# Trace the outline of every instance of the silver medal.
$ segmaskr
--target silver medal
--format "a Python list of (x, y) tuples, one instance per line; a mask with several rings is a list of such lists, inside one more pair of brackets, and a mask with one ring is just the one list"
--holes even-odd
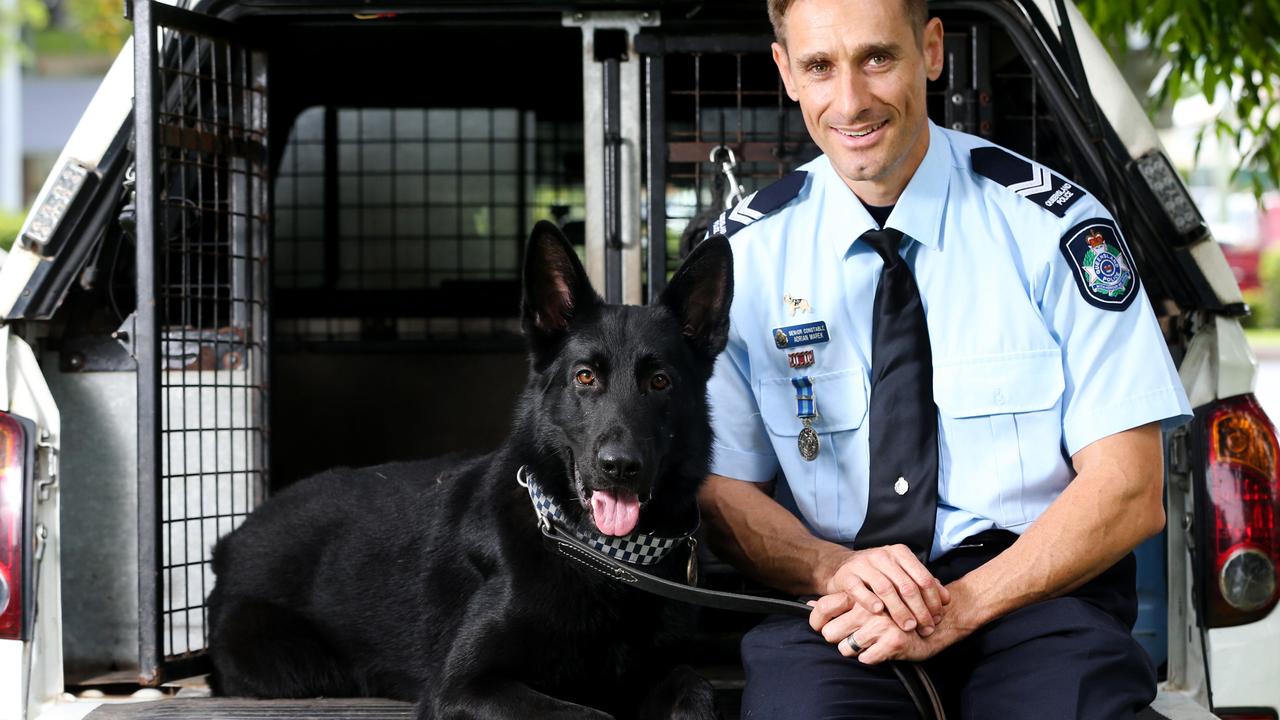
[(818, 457), (820, 448), (819, 436), (812, 426), (812, 420), (808, 418), (803, 419), (804, 426), (798, 437), (798, 447), (801, 457), (807, 461), (813, 461)]

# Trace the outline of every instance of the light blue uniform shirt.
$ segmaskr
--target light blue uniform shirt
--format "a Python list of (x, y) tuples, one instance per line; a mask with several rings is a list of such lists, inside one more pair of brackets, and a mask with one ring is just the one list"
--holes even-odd
[[(1168, 429), (1188, 420), (1191, 410), (1142, 286), (1125, 310), (1103, 309), (1088, 301), (1059, 242), (1084, 220), (1112, 217), (1092, 195), (1076, 198), (1061, 217), (972, 169), (970, 150), (991, 145), (980, 138), (931, 125), (928, 152), (892, 211), (886, 225), (906, 234), (902, 252), (920, 287), (932, 347), (934, 396), (939, 414), (939, 503), (932, 557), (940, 556), (976, 532), (998, 527), (1020, 533), (1044, 511), (1074, 477), (1070, 456), (1100, 438), (1156, 420)], [(718, 361), (709, 389), (715, 435), (712, 470), (716, 474), (756, 483), (784, 477), (802, 520), (819, 536), (837, 542), (853, 541), (865, 517), (868, 497), (868, 401), (870, 389), (872, 304), (882, 264), (875, 252), (855, 239), (877, 225), (822, 155), (800, 169), (809, 172), (795, 199), (737, 231), (730, 239), (736, 265), (729, 345)], [(803, 460), (796, 446), (801, 429), (792, 378), (801, 374), (812, 380), (821, 450), (814, 461)], [(776, 347), (773, 329), (820, 322), (826, 325), (828, 341), (784, 349)], [(799, 370), (789, 366), (788, 353), (813, 349), (814, 365)]]

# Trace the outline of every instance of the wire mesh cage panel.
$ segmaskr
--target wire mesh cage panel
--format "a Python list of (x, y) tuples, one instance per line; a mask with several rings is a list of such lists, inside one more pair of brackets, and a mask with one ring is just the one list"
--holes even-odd
[(665, 233), (667, 272), (673, 271), (694, 239), (689, 235), (704, 232), (706, 224), (735, 200), (723, 163), (731, 159), (732, 175), (747, 196), (819, 154), (808, 133), (798, 107), (787, 96), (768, 50), (768, 40), (759, 39), (751, 50), (709, 38), (704, 43), (667, 50), (662, 58), (663, 130), (666, 146), (665, 217), (651, 211)]
[(276, 336), (281, 342), (408, 341), (515, 338), (519, 332), (517, 316), (521, 255), (529, 227), (540, 218), (570, 225), (581, 220), (584, 210), (581, 161), (582, 123), (541, 119), (534, 110), (511, 108), (368, 108), (312, 107), (299, 114), (285, 146), (275, 185), (274, 265)]
[[(218, 538), (238, 526), (262, 498), (267, 478), (267, 249), (266, 58), (235, 39), (234, 26), (152, 3), (135, 17), (141, 78), (138, 90), (139, 297), (136, 327), (139, 365), (140, 556), (144, 586), (140, 601), (144, 680), (157, 681), (182, 661), (193, 660), (207, 645), (208, 619), (205, 601), (213, 586), (210, 551)], [(153, 18), (160, 32), (149, 30)]]

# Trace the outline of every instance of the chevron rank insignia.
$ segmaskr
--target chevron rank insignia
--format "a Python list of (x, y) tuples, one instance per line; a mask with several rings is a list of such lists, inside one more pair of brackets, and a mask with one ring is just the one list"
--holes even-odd
[(1004, 186), (1008, 189), (1060, 217), (1064, 217), (1066, 212), (1085, 193), (1082, 189), (1039, 164), (1034, 164), (999, 147), (989, 146), (976, 148), (971, 151), (971, 160), (974, 171)]
[(797, 196), (804, 185), (807, 172), (797, 170), (746, 197), (733, 208), (722, 213), (710, 226), (708, 235), (720, 234), (729, 237), (738, 231), (786, 204)]
[(1134, 299), (1139, 283), (1134, 261), (1117, 228), (1109, 219), (1093, 218), (1076, 225), (1063, 236), (1060, 248), (1070, 267), (1078, 288), (1086, 301), (1098, 308), (1119, 311), (1128, 307)]

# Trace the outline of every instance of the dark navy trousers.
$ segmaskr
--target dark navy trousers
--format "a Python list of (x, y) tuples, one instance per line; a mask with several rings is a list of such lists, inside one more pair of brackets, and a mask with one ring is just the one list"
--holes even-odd
[[(949, 720), (1092, 720), (1131, 719), (1154, 699), (1156, 678), (1150, 659), (1129, 633), (1136, 619), (1135, 558), (1131, 555), (1069, 595), (1030, 605), (996, 620), (926, 662), (925, 668), (942, 696)], [(890, 667), (865, 665), (841, 655), (801, 618), (771, 616), (743, 637), (741, 653), (747, 680), (741, 716), (744, 720), (844, 720), (918, 717), (914, 707)], [(979, 547), (958, 549), (929, 564), (932, 573), (945, 584), (964, 575), (1012, 544), (1012, 533), (988, 532), (974, 537)]]

